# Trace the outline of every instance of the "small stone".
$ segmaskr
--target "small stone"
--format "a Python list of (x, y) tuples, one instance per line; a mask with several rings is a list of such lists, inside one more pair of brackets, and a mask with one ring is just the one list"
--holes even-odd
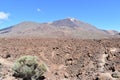
[(6, 57), (7, 58), (11, 57), (11, 55), (9, 54), (7, 54)]
[(116, 72), (112, 74), (112, 77), (115, 78), (120, 78), (120, 73), (118, 72)]
[(0, 65), (0, 71), (2, 67), (2, 66), (1, 62)]

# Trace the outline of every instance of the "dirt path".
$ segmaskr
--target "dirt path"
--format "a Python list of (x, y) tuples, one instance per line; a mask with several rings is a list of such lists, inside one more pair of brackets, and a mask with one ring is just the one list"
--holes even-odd
[[(112, 72), (105, 72), (104, 70), (104, 66), (106, 62), (107, 64), (106, 59), (108, 56), (108, 54), (104, 54), (101, 56), (99, 62), (100, 60), (99, 64), (99, 68), (100, 76), (105, 78), (106, 79), (110, 78), (108, 79), (113, 80), (118, 80), (116, 79), (111, 76)], [(109, 51), (114, 52), (117, 51), (115, 50), (117, 49), (113, 49)]]

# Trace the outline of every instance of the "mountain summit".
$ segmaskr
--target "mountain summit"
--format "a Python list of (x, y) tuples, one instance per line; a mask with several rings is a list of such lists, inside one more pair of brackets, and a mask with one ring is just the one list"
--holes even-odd
[(0, 37), (34, 37), (38, 38), (36, 37), (43, 38), (75, 38), (88, 39), (92, 39), (107, 38), (111, 37), (113, 35), (119, 33), (116, 31), (111, 31), (103, 30), (99, 29), (94, 26), (84, 22), (78, 20), (74, 18), (68, 18), (60, 20), (59, 20), (49, 23), (43, 23), (27, 22), (23, 22), (13, 26), (0, 30)]
[(80, 21), (74, 18), (66, 18), (66, 19), (54, 21), (52, 24), (52, 25), (57, 26), (59, 27), (64, 26), (72, 28), (76, 28), (80, 27), (84, 24), (87, 24), (85, 23)]

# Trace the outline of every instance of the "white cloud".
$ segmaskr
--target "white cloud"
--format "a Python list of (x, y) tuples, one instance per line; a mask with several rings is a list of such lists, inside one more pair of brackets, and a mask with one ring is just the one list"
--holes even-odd
[(0, 20), (4, 20), (8, 19), (9, 15), (9, 13), (1, 12), (0, 13)]
[(36, 11), (41, 12), (41, 9), (39, 8), (36, 9), (38, 10)]

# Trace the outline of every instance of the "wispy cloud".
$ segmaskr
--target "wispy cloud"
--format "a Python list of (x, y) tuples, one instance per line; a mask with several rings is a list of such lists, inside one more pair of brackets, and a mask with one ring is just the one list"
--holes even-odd
[(0, 13), (0, 20), (7, 20), (8, 19), (10, 14), (9, 13), (1, 12)]
[(37, 12), (43, 13), (41, 12), (43, 11), (39, 8), (37, 8)]

